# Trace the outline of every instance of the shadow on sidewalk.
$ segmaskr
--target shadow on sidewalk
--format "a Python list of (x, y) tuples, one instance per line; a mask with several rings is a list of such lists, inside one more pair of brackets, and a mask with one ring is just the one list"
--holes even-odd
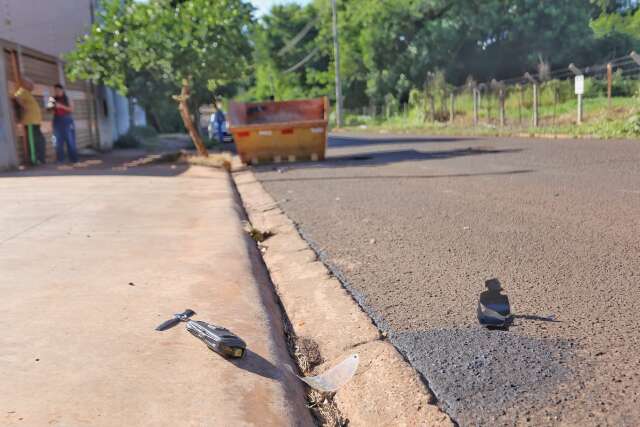
[(189, 168), (189, 164), (176, 163), (162, 157), (164, 153), (149, 153), (143, 150), (132, 149), (134, 150), (115, 150), (108, 153), (89, 156), (81, 156), (81, 160), (77, 163), (72, 165), (68, 164), (61, 165), (55, 164), (48, 164), (34, 167), (30, 167), (20, 170), (0, 173), (0, 178), (33, 177), (93, 176), (154, 176), (169, 177), (181, 175)]
[(249, 349), (246, 349), (245, 356), (241, 359), (228, 359), (230, 363), (241, 369), (262, 377), (278, 381), (282, 380), (282, 371), (266, 359)]

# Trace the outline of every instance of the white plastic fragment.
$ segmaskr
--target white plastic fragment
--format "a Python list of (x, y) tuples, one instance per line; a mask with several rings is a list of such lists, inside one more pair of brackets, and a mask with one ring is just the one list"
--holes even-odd
[(308, 377), (301, 377), (295, 374), (290, 365), (286, 365), (289, 371), (294, 375), (311, 387), (322, 392), (334, 392), (341, 388), (345, 384), (354, 376), (358, 368), (359, 358), (357, 354), (353, 354), (321, 375)]

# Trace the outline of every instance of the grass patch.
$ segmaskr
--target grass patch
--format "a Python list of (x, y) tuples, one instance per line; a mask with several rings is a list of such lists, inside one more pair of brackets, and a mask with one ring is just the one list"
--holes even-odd
[(245, 231), (249, 234), (252, 239), (258, 243), (262, 243), (274, 235), (270, 230), (263, 231), (256, 228), (251, 224), (247, 222), (245, 225)]
[[(533, 136), (540, 135), (550, 136), (557, 135), (578, 137), (615, 138), (636, 138), (640, 136), (640, 101), (634, 97), (624, 97), (612, 98), (611, 108), (606, 97), (585, 98), (583, 108), (583, 125), (577, 125), (577, 100), (572, 98), (559, 103), (547, 102), (542, 104), (539, 109), (539, 124), (537, 128), (532, 127), (532, 110), (530, 105), (512, 102), (505, 105), (506, 126), (501, 127), (499, 123), (499, 112), (497, 100), (487, 99), (480, 103), (478, 126), (474, 126), (471, 100), (466, 101), (463, 97), (456, 103), (454, 122), (425, 120), (425, 112), (421, 109), (415, 108), (403, 114), (392, 115), (388, 117), (356, 115), (347, 115), (345, 122), (347, 126), (343, 129), (351, 131), (365, 130), (369, 131), (401, 133), (417, 133), (426, 132), (449, 135), (510, 136), (524, 134)], [(490, 102), (495, 103), (488, 108)]]
[(214, 167), (218, 168), (222, 168), (230, 172), (232, 165), (232, 156), (229, 152), (213, 153), (209, 153), (209, 157), (205, 157), (193, 154), (189, 154), (183, 151), (179, 161), (193, 165)]

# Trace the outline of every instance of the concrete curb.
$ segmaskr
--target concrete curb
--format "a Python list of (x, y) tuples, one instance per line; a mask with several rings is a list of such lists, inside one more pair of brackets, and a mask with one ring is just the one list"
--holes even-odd
[(253, 228), (263, 231), (270, 231), (275, 234), (262, 244), (264, 260), (297, 339), (309, 339), (316, 343), (323, 363), (311, 371), (320, 373), (354, 352), (360, 355), (360, 366), (355, 377), (336, 393), (333, 400), (343, 417), (348, 419), (350, 425), (380, 426), (384, 425), (405, 426), (453, 426), (451, 419), (435, 405), (435, 398), (421, 380), (418, 374), (389, 342), (382, 338), (376, 327), (340, 283), (317, 258), (316, 254), (299, 234), (294, 224), (280, 209), (275, 201), (263, 188), (251, 171), (240, 171), (232, 174)]

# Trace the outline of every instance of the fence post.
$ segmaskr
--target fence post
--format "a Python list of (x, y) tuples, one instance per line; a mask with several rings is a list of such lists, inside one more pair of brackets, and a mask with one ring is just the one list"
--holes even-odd
[(583, 110), (584, 112), (583, 103), (583, 96), (582, 94), (578, 94), (578, 98), (577, 117), (577, 124), (582, 124), (583, 120)]
[(533, 127), (536, 128), (539, 126), (539, 86), (538, 82), (534, 82), (533, 85)]
[(502, 86), (499, 90), (500, 113), (500, 125), (501, 127), (505, 127), (506, 123), (506, 119), (505, 98), (505, 90)]
[(503, 82), (499, 82), (494, 79), (490, 82), (493, 89), (498, 91), (498, 99), (499, 119), (499, 123), (500, 127), (505, 127), (506, 122), (505, 99), (505, 87)]
[(537, 80), (531, 76), (529, 72), (525, 73), (525, 78), (531, 82), (533, 86), (533, 102), (532, 111), (533, 109), (532, 126), (535, 128), (537, 128), (539, 124), (539, 85)]
[(429, 98), (430, 102), (430, 118), (431, 122), (435, 122), (435, 97), (432, 93)]
[(524, 90), (523, 86), (519, 83), (517, 85), (520, 97), (519, 98), (518, 110), (519, 118), (519, 122), (518, 122), (521, 127), (522, 123), (522, 108), (524, 100)]
[(480, 85), (481, 89), (480, 94), (482, 93), (482, 89), (484, 89), (485, 93), (484, 99), (485, 99), (486, 106), (487, 112), (487, 124), (490, 125), (491, 123), (491, 91), (489, 86), (487, 85), (482, 84)]
[(608, 106), (609, 110), (611, 110), (612, 104), (612, 64), (608, 62), (607, 67), (607, 76), (608, 86), (607, 90), (608, 100)]
[(454, 123), (455, 113), (455, 94), (452, 92), (450, 95), (450, 108), (449, 121), (452, 125)]
[(474, 86), (472, 89), (473, 107), (473, 125), (476, 126), (478, 125), (478, 91), (477, 87)]

